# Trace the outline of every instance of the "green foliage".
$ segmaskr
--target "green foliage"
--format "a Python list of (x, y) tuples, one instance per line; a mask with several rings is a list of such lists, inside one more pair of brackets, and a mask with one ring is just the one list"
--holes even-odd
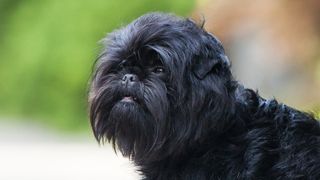
[(316, 119), (320, 121), (320, 110), (318, 110), (316, 114), (315, 112)]
[(31, 0), (27, 1), (15, 0), (0, 0), (0, 112), (4, 115), (13, 115), (26, 118), (40, 119), (58, 127), (66, 129), (80, 129), (88, 126), (87, 119), (87, 86), (94, 60), (99, 51), (98, 41), (115, 28), (125, 24), (146, 12), (153, 11), (160, 11), (173, 12), (184, 16), (191, 10), (194, 3), (193, 0), (97, 0)]

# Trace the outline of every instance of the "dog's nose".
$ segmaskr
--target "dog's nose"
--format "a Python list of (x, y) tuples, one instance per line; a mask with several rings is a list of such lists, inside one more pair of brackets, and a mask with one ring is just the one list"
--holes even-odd
[(133, 74), (125, 74), (122, 78), (122, 82), (123, 84), (127, 84), (131, 85), (138, 81), (139, 80), (137, 75)]

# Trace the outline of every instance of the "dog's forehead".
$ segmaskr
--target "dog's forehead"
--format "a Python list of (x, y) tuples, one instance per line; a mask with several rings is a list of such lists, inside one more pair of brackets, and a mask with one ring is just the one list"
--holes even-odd
[(160, 58), (162, 64), (171, 68), (182, 69), (178, 67), (185, 67), (194, 64), (200, 57), (207, 58), (205, 57), (213, 58), (220, 54), (224, 54), (223, 48), (220, 42), (212, 35), (208, 33), (200, 26), (188, 19), (178, 17), (170, 14), (158, 13), (149, 13), (138, 18), (126, 26), (114, 31), (108, 35), (104, 42), (106, 48), (105, 51), (109, 59), (120, 61), (134, 59), (140, 61), (152, 61), (154, 59), (143, 56), (141, 58), (141, 52), (143, 52), (147, 49), (152, 49)]
[[(145, 56), (150, 55), (146, 52), (151, 50), (156, 53), (160, 56), (167, 56), (165, 53), (167, 47), (169, 43), (171, 45), (175, 43), (170, 42), (174, 37), (174, 33), (172, 30), (173, 22), (178, 20), (172, 16), (161, 14), (149, 14), (141, 17), (126, 26), (111, 33), (103, 40), (103, 43), (106, 48), (106, 53), (109, 57), (109, 59), (118, 60), (133, 59), (139, 56), (145, 59)], [(152, 57), (150, 60), (154, 60)]]

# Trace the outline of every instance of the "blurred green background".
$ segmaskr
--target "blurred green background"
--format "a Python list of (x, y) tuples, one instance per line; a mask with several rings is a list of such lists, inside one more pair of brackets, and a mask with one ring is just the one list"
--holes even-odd
[(93, 63), (99, 51), (100, 47), (97, 42), (115, 28), (125, 24), (145, 13), (151, 11), (164, 11), (176, 13), (180, 15), (187, 15), (191, 11), (195, 4), (193, 0), (129, 0), (119, 0), (115, 1), (105, 0), (66, 0), (62, 1), (54, 0), (31, 0), (27, 1), (17, 0), (0, 0), (0, 116), (23, 120), (28, 119), (42, 122), (49, 125), (68, 130), (87, 129), (88, 124), (87, 113), (87, 86)]
[[(310, 3), (291, 3), (291, 1), (270, 1), (262, 3), (252, 3), (248, 1), (239, 1), (189, 0), (67, 0), (62, 1), (54, 0), (0, 0), (0, 120), (12, 119), (25, 122), (34, 121), (63, 130), (89, 130), (87, 114), (87, 88), (94, 60), (99, 52), (100, 47), (98, 41), (114, 29), (126, 24), (144, 13), (152, 11), (160, 11), (171, 12), (184, 16), (190, 16), (196, 19), (206, 18), (206, 28), (217, 35), (224, 43), (233, 63), (236, 76), (251, 88), (257, 89), (268, 98), (274, 96), (290, 105), (307, 110), (316, 110), (319, 105), (320, 70), (319, 37), (319, 14), (315, 7), (320, 7), (318, 2), (314, 1)], [(305, 24), (293, 26), (291, 25), (301, 22)], [(257, 59), (259, 63), (247, 61)], [(293, 45), (303, 43), (303, 47)], [(262, 52), (254, 48), (261, 47)], [(274, 33), (268, 36), (270, 32)]]

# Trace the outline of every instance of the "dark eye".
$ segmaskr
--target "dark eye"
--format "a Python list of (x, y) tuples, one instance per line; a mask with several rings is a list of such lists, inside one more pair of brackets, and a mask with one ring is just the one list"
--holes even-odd
[(155, 67), (153, 70), (153, 72), (158, 74), (163, 73), (165, 72), (163, 71), (165, 71), (163, 67)]

